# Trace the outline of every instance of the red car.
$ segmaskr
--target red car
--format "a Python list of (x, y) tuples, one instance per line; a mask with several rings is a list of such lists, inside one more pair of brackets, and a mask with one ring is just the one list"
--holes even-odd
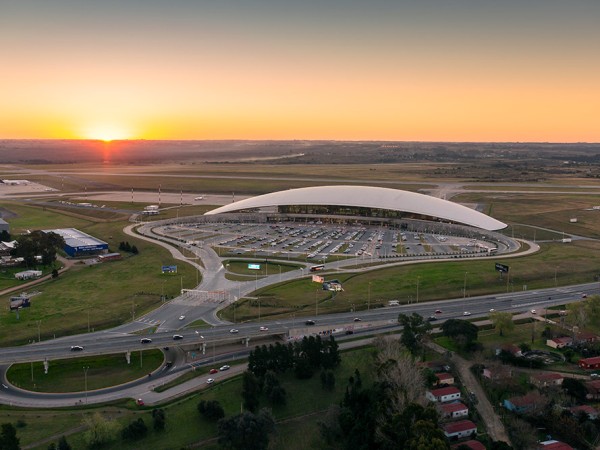
[(215, 374), (219, 372), (218, 369), (214, 368), (210, 370), (209, 373), (210, 374)]

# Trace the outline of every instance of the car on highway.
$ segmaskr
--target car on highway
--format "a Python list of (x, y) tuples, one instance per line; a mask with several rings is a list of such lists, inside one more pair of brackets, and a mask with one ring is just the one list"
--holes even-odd
[(140, 338), (140, 343), (144, 344), (151, 343), (152, 341), (152, 339), (148, 338), (142, 338), (141, 340)]
[(435, 314), (442, 314), (442, 310), (438, 309), (436, 311), (435, 309)]
[(538, 312), (534, 309), (533, 308), (530, 312), (532, 313), (530, 314), (535, 314)]
[(464, 311), (466, 312), (463, 312), (463, 316), (469, 316), (472, 314), (468, 311)]
[(210, 384), (214, 383), (215, 380), (212, 378), (208, 378), (206, 381), (207, 384)]
[(84, 347), (83, 346), (75, 345), (73, 346), (71, 346), (70, 349), (72, 351), (83, 351), (84, 349)]
[(359, 318), (354, 318), (353, 321), (355, 322), (359, 322), (362, 320)]
[(230, 330), (229, 332), (233, 334), (235, 334), (239, 332), (239, 330), (235, 329), (230, 329)]
[(585, 294), (582, 294), (582, 298), (585, 298), (583, 299), (587, 298), (587, 294), (583, 293)]
[(308, 320), (304, 322), (306, 323), (304, 324), (309, 325), (315, 325), (315, 321), (313, 320)]
[(179, 318), (179, 320), (184, 320), (186, 316), (185, 315), (181, 315)]
[(230, 366), (228, 365), (224, 365), (220, 367), (219, 370), (220, 371), (225, 371), (230, 369)]
[(181, 335), (175, 334), (177, 335), (173, 335), (173, 340), (182, 340), (183, 338), (183, 336)]
[(259, 329), (259, 331), (268, 331), (268, 327), (264, 326), (261, 326)]
[(494, 312), (497, 311), (493, 308), (492, 308), (488, 311), (490, 312)]
[(218, 373), (218, 369), (214, 368), (212, 369), (210, 369), (209, 374), (214, 374)]
[(426, 319), (431, 322), (431, 321), (435, 321), (438, 320), (436, 316), (434, 315), (430, 316)]

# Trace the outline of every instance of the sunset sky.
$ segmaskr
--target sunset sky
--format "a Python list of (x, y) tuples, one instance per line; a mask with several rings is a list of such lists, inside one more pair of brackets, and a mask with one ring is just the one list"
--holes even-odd
[(0, 138), (189, 139), (295, 139), (600, 142), (600, 1), (596, 0), (236, 0), (5, 0), (0, 6)]

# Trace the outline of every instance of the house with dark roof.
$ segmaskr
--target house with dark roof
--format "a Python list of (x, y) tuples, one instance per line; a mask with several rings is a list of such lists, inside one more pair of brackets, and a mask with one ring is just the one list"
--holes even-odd
[(587, 391), (586, 398), (592, 400), (600, 400), (600, 380), (592, 380), (594, 381), (589, 381), (584, 384)]

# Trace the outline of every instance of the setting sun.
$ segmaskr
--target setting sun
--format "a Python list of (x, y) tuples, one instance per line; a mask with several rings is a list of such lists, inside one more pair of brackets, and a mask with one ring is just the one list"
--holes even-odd
[(119, 140), (128, 139), (132, 136), (125, 129), (115, 126), (99, 126), (88, 129), (84, 134), (83, 138), (95, 140), (100, 140), (106, 142), (110, 142), (115, 140)]

